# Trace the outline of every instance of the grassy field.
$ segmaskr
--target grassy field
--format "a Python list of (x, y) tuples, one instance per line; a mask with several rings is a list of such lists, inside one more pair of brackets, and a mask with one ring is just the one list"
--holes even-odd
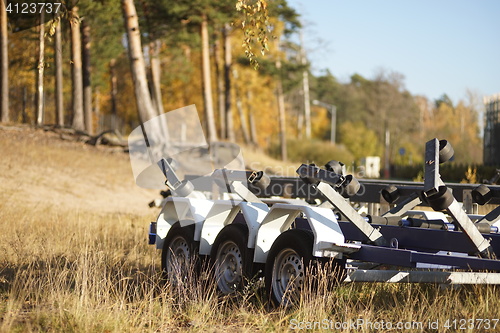
[[(141, 190), (134, 185), (127, 156), (60, 140), (57, 135), (29, 129), (15, 130), (0, 129), (0, 189), (0, 332), (283, 332), (303, 329), (307, 331), (380, 332), (390, 331), (427, 332), (461, 331), (470, 332), (500, 331), (500, 324), (492, 320), (500, 317), (500, 292), (495, 286), (471, 286), (459, 288), (445, 288), (435, 285), (343, 284), (332, 290), (305, 291), (298, 306), (291, 309), (269, 307), (264, 293), (254, 283), (236, 296), (223, 296), (216, 292), (210, 279), (173, 286), (162, 283), (160, 277), (160, 253), (147, 244), (147, 226), (157, 213), (147, 207), (147, 202), (155, 197), (157, 193)], [(486, 322), (480, 319), (489, 319), (490, 329), (486, 329)]]

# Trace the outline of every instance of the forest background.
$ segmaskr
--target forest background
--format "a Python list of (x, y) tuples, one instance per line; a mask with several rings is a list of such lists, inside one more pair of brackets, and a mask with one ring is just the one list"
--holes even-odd
[[(18, 26), (11, 13), (2, 12), (1, 64), (1, 122), (6, 123), (26, 123), (39, 126), (52, 124), (94, 134), (110, 129), (126, 134), (145, 120), (157, 114), (192, 104), (196, 105), (210, 141), (225, 140), (256, 147), (282, 160), (323, 163), (331, 159), (340, 160), (352, 167), (360, 166), (363, 156), (381, 156), (385, 176), (416, 179), (421, 168), (425, 141), (435, 137), (449, 139), (455, 150), (453, 180), (461, 181), (467, 168), (482, 162), (482, 146), (480, 116), (482, 108), (480, 97), (471, 92), (466, 99), (452, 102), (445, 93), (437, 101), (411, 94), (405, 87), (404, 76), (399, 73), (381, 70), (370, 79), (353, 73), (349, 82), (341, 82), (327, 70), (314, 74), (302, 43), (300, 14), (284, 0), (263, 1), (225, 0), (99, 0), (62, 1), (64, 13), (55, 19), (35, 17), (32, 26)], [(133, 38), (134, 32), (141, 41), (138, 45)], [(12, 1), (3, 0), (3, 10)], [(488, 171), (474, 177), (489, 177)], [(331, 114), (337, 115), (332, 129)], [(140, 66), (146, 80), (141, 83)], [(137, 62), (142, 56), (144, 63)]]

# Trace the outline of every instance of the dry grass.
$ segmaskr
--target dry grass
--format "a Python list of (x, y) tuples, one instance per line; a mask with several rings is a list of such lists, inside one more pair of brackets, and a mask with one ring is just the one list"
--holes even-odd
[(320, 322), (323, 328), (326, 320), (337, 322), (355, 322), (361, 319), (373, 322), (427, 322), (438, 320), (443, 323), (448, 319), (500, 318), (499, 290), (494, 287), (476, 286), (453, 289), (430, 285), (345, 284), (327, 292), (321, 286), (319, 291), (304, 291), (298, 307), (287, 309), (270, 307), (263, 292), (252, 285), (235, 297), (219, 296), (210, 280), (194, 281), (173, 287), (162, 283), (159, 274), (159, 253), (146, 244), (144, 221), (135, 216), (118, 214), (100, 215), (89, 213), (63, 214), (50, 208), (40, 209), (36, 215), (13, 208), (2, 210), (1, 230), (8, 230), (0, 235), (0, 332), (54, 331), (59, 332), (143, 332), (206, 332), (260, 331), (265, 332), (286, 331), (295, 323)]
[[(61, 191), (66, 190), (69, 198), (63, 205), (51, 200), (18, 200), (29, 191), (29, 183), (21, 178), (26, 175), (19, 171), (20, 164), (31, 167), (36, 164), (52, 176), (67, 173), (65, 168), (79, 166), (83, 183), (94, 181), (112, 189), (121, 188), (127, 181), (126, 159), (76, 147), (55, 146), (51, 143), (37, 144), (38, 151), (32, 151), (35, 144), (21, 137), (17, 144), (4, 145), (9, 139), (0, 134), (3, 161), (2, 177), (18, 181), (2, 182), (0, 200), (0, 332), (257, 332), (283, 332), (309, 324), (317, 328), (308, 331), (335, 331), (335, 322), (341, 323), (356, 322), (361, 319), (373, 322), (422, 322), (423, 330), (418, 327), (407, 331), (444, 332), (443, 324), (448, 320), (500, 318), (500, 300), (498, 288), (491, 286), (472, 286), (455, 289), (431, 285), (343, 284), (325, 292), (326, 285), (320, 284), (319, 291), (304, 290), (298, 306), (292, 309), (274, 308), (267, 303), (267, 298), (257, 284), (251, 284), (237, 296), (222, 296), (216, 292), (211, 279), (191, 281), (175, 286), (162, 283), (160, 277), (159, 252), (147, 244), (146, 233), (151, 213), (125, 213), (114, 206), (92, 204), (90, 210), (81, 205), (77, 210), (68, 209), (74, 195), (73, 188), (56, 188), (45, 193), (65, 197)], [(104, 171), (85, 178), (86, 169), (97, 165), (114, 165), (114, 172)], [(357, 332), (385, 331), (364, 326), (356, 329), (339, 330)], [(440, 324), (439, 330), (427, 329), (428, 322), (438, 320)], [(36, 175), (28, 172), (28, 178), (32, 180)], [(20, 188), (12, 188), (11, 184), (21, 184)], [(74, 161), (79, 154), (84, 154), (80, 160)], [(485, 331), (479, 329), (465, 331)]]

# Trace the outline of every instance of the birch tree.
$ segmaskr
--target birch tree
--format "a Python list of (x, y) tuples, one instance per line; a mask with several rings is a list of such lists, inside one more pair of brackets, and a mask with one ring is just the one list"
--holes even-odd
[(209, 142), (217, 141), (217, 136), (215, 124), (215, 117), (214, 113), (212, 91), (211, 80), (209, 47), (208, 26), (208, 18), (204, 13), (202, 16), (202, 21), (200, 25), (202, 45), (202, 58), (203, 92), (205, 110), (207, 126), (208, 138)]
[(62, 127), (64, 126), (63, 96), (63, 74), (62, 51), (62, 41), (61, 25), (62, 21), (59, 19), (55, 28), (55, 80), (56, 88), (55, 86), (56, 109), (56, 122), (57, 126)]
[(92, 96), (91, 77), (90, 40), (90, 27), (86, 20), (83, 20), (81, 25), (82, 43), (82, 63), (83, 97), (83, 105), (85, 125), (85, 129), (89, 134), (93, 134), (92, 104)]
[(128, 50), (129, 58), (135, 93), (137, 109), (140, 121), (144, 122), (154, 117), (153, 105), (149, 91), (148, 86), (145, 62), (142, 49), (141, 38), (137, 13), (135, 5), (133, 0), (122, 0), (121, 3), (128, 45)]
[(5, 3), (5, 0), (0, 0), (0, 78), (0, 116), (1, 114), (0, 121), (4, 123), (9, 121), (9, 95), (8, 72), (8, 42), (7, 15)]
[(39, 126), (43, 125), (44, 115), (44, 86), (43, 82), (44, 78), (44, 69), (45, 63), (44, 59), (45, 45), (45, 39), (44, 37), (45, 33), (44, 14), (43, 10), (40, 15), (39, 38), (39, 53), (37, 69), (37, 78), (36, 82), (37, 87), (36, 92), (36, 112), (37, 116), (36, 121), (36, 125)]
[(71, 13), (70, 24), (71, 28), (72, 70), (72, 107), (73, 117), (72, 126), (75, 130), (84, 131), (85, 129), (83, 107), (83, 96), (82, 61), (81, 44), (80, 21), (78, 14), (78, 7), (73, 7)]

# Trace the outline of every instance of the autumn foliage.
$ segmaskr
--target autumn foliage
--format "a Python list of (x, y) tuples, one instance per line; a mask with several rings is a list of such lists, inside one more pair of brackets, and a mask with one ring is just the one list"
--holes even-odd
[[(313, 72), (301, 45), (297, 43), (297, 34), (300, 28), (300, 15), (285, 1), (175, 1), (167, 0), (155, 1), (134, 1), (137, 9), (150, 92), (161, 91), (160, 104), (165, 111), (196, 103), (204, 126), (214, 121), (218, 139), (233, 139), (238, 142), (253, 145), (282, 158), (313, 160), (317, 149), (329, 151), (330, 113), (323, 107), (311, 105), (311, 147), (305, 150), (305, 126), (303, 73), (308, 73), (310, 97), (337, 107), (336, 147), (329, 159), (349, 158), (348, 163), (358, 164), (364, 156), (387, 156), (390, 165), (416, 165), (422, 162), (424, 142), (434, 137), (447, 139), (453, 144), (456, 154), (455, 163), (480, 163), (482, 159), (479, 114), (481, 106), (471, 94), (467, 100), (451, 101), (445, 94), (440, 100), (432, 101), (424, 96), (415, 96), (405, 89), (403, 74), (381, 71), (369, 79), (354, 73), (348, 81), (341, 82), (328, 71)], [(64, 126), (71, 126), (74, 118), (72, 107), (72, 69), (70, 21), (81, 20), (90, 30), (90, 67), (92, 95), (91, 123), (95, 133), (108, 129), (112, 124), (125, 134), (138, 125), (139, 121), (120, 5), (121, 0), (80, 0), (78, 17), (62, 16), (59, 21), (46, 23), (44, 73), (44, 124), (56, 124), (55, 67), (54, 25), (60, 24), (62, 29)], [(35, 98), (39, 42), (38, 37), (39, 28), (35, 27), (15, 33), (11, 28), (8, 33), (9, 118), (11, 122), (34, 124), (36, 119)], [(213, 116), (207, 116), (203, 89), (207, 86), (206, 77), (202, 78), (202, 46), (199, 27), (205, 15), (208, 23), (210, 58), (210, 80), (214, 105)], [(282, 131), (291, 142), (286, 144), (289, 156), (276, 155), (276, 147), (284, 144), (280, 137)], [(284, 96), (285, 112), (280, 123), (278, 104), (280, 90)], [(154, 84), (153, 59), (159, 60), (161, 78)]]

